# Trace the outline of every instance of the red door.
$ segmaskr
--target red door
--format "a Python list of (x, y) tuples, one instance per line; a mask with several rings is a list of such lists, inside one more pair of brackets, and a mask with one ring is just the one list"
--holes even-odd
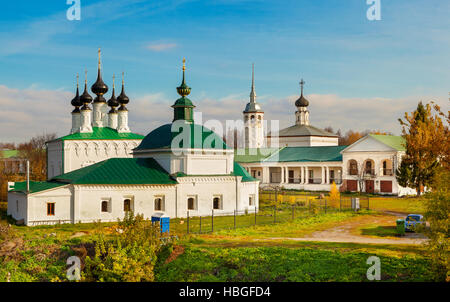
[(374, 193), (374, 180), (366, 180), (365, 183), (366, 190), (364, 191), (367, 193)]
[(347, 188), (347, 190), (353, 192), (357, 191), (357, 180), (346, 180)]
[(392, 193), (392, 181), (380, 181), (380, 191), (384, 193)]

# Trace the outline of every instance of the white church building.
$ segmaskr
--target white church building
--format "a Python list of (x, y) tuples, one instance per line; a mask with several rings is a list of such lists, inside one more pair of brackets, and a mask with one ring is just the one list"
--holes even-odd
[(235, 160), (241, 164), (252, 177), (259, 179), (261, 188), (268, 188), (281, 187), (287, 189), (293, 189), (311, 191), (330, 191), (330, 185), (334, 182), (342, 191), (376, 193), (394, 195), (406, 195), (415, 194), (415, 190), (402, 187), (396, 181), (395, 173), (405, 152), (404, 141), (401, 136), (369, 134), (349, 146), (339, 146), (338, 136), (310, 124), (309, 101), (303, 96), (304, 83), (303, 78), (300, 83), (301, 89), (300, 97), (295, 101), (295, 125), (286, 128), (273, 133), (268, 133), (264, 138), (262, 126), (264, 122), (264, 113), (260, 104), (256, 102), (256, 97), (253, 73), (250, 101), (246, 106), (242, 117), (247, 121), (245, 131), (245, 148), (235, 150)]
[(125, 106), (130, 101), (125, 94), (122, 80), (122, 92), (116, 99), (114, 88), (108, 103), (103, 97), (109, 89), (102, 80), (99, 51), (98, 79), (91, 89), (95, 96), (92, 111), (89, 106), (92, 100), (87, 91), (86, 80), (84, 93), (80, 96), (77, 89), (76, 97), (70, 102), (75, 108), (72, 114), (72, 126), (71, 133), (48, 143), (48, 180), (44, 182), (18, 182), (9, 184), (7, 213), (17, 220), (23, 220), (26, 225), (104, 221), (116, 221), (129, 211), (149, 217), (156, 213), (164, 213), (172, 218), (192, 216), (228, 213), (235, 211), (253, 211), (258, 208), (258, 197), (259, 180), (250, 176), (246, 170), (235, 161), (233, 152), (216, 133), (194, 122), (194, 104), (187, 97), (192, 89), (185, 83), (185, 66), (183, 60), (183, 80), (177, 91), (181, 96), (173, 105), (174, 116), (172, 122), (157, 128), (144, 137), (130, 132), (128, 125), (128, 112)]

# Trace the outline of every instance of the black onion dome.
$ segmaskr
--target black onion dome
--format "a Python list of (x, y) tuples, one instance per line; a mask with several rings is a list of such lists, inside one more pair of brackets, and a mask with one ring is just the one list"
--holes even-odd
[(75, 107), (75, 109), (71, 112), (75, 113), (80, 112), (79, 107), (83, 105), (83, 102), (82, 104), (81, 99), (79, 93), (79, 88), (77, 84), (76, 95), (71, 101), (71, 105)]
[(295, 105), (297, 107), (307, 107), (309, 105), (309, 101), (303, 96), (303, 90), (305, 82), (302, 78), (300, 84), (301, 90), (301, 94), (299, 98), (299, 99), (296, 100)]
[[(129, 102), (130, 101), (128, 97), (125, 93), (124, 85), (124, 81), (122, 77), (122, 88), (121, 93), (118, 97), (117, 100), (120, 104), (121, 105), (119, 109), (121, 111), (125, 111), (127, 110), (126, 106)], [(123, 78), (123, 75), (122, 76)]]
[(98, 74), (96, 82), (91, 86), (91, 90), (94, 94), (98, 95), (97, 96), (94, 101), (95, 102), (104, 102), (106, 101), (102, 96), (108, 92), (108, 86), (103, 82), (101, 72), (101, 52), (99, 48), (98, 53)]
[(96, 82), (92, 85), (91, 90), (93, 93), (97, 95), (96, 101), (103, 101), (106, 100), (102, 97), (100, 97), (108, 92), (108, 86), (103, 82), (101, 74), (99, 69), (98, 73), (98, 77)]
[(115, 113), (117, 112), (115, 108), (119, 106), (120, 105), (115, 95), (115, 88), (113, 84), (113, 86), (112, 95), (110, 99), (109, 99), (107, 103), (110, 108), (111, 106), (111, 109), (109, 113)]
[(92, 102), (93, 100), (92, 96), (88, 93), (87, 84), (85, 81), (85, 86), (84, 91), (80, 98), (82, 104), (88, 104)]
[(297, 107), (305, 107), (309, 106), (309, 102), (302, 94), (299, 99), (296, 100), (295, 105)]

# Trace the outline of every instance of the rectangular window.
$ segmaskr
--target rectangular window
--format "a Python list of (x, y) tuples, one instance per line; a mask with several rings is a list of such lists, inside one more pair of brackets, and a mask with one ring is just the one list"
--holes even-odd
[(222, 197), (220, 196), (214, 196), (213, 199), (213, 209), (216, 210), (221, 210), (222, 208)]
[(124, 202), (124, 212), (130, 212), (131, 210), (131, 200), (129, 199), (125, 199)]
[(253, 195), (249, 195), (249, 206), (254, 206), (255, 204), (255, 195), (251, 194)]
[(162, 196), (158, 196), (160, 197), (156, 197), (154, 201), (154, 210), (157, 211), (164, 211), (165, 209), (164, 201), (164, 197)]
[(47, 203), (47, 216), (54, 216), (55, 214), (55, 203)]
[(101, 203), (101, 212), (108, 212), (109, 210), (109, 202), (105, 200), (104, 199)]

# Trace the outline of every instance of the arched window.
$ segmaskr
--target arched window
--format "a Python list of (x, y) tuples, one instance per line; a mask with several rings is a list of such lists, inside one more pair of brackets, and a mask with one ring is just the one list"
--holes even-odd
[(388, 159), (382, 162), (383, 171), (383, 175), (387, 176), (392, 175), (393, 175), (393, 168), (392, 161)]
[(349, 161), (349, 175), (358, 175), (358, 166), (357, 161), (352, 159), (352, 160)]
[(108, 212), (108, 201), (102, 201), (101, 204), (101, 211), (104, 212)]
[(154, 204), (155, 202), (154, 207), (155, 211), (163, 211), (163, 202), (162, 198), (155, 198)]
[(372, 160), (371, 159), (367, 159), (364, 166), (364, 170), (365, 174), (372, 175), (376, 174), (375, 173), (374, 168), (374, 164)]
[(124, 202), (124, 211), (126, 212), (130, 212), (131, 210), (131, 200), (129, 199), (125, 199)]

